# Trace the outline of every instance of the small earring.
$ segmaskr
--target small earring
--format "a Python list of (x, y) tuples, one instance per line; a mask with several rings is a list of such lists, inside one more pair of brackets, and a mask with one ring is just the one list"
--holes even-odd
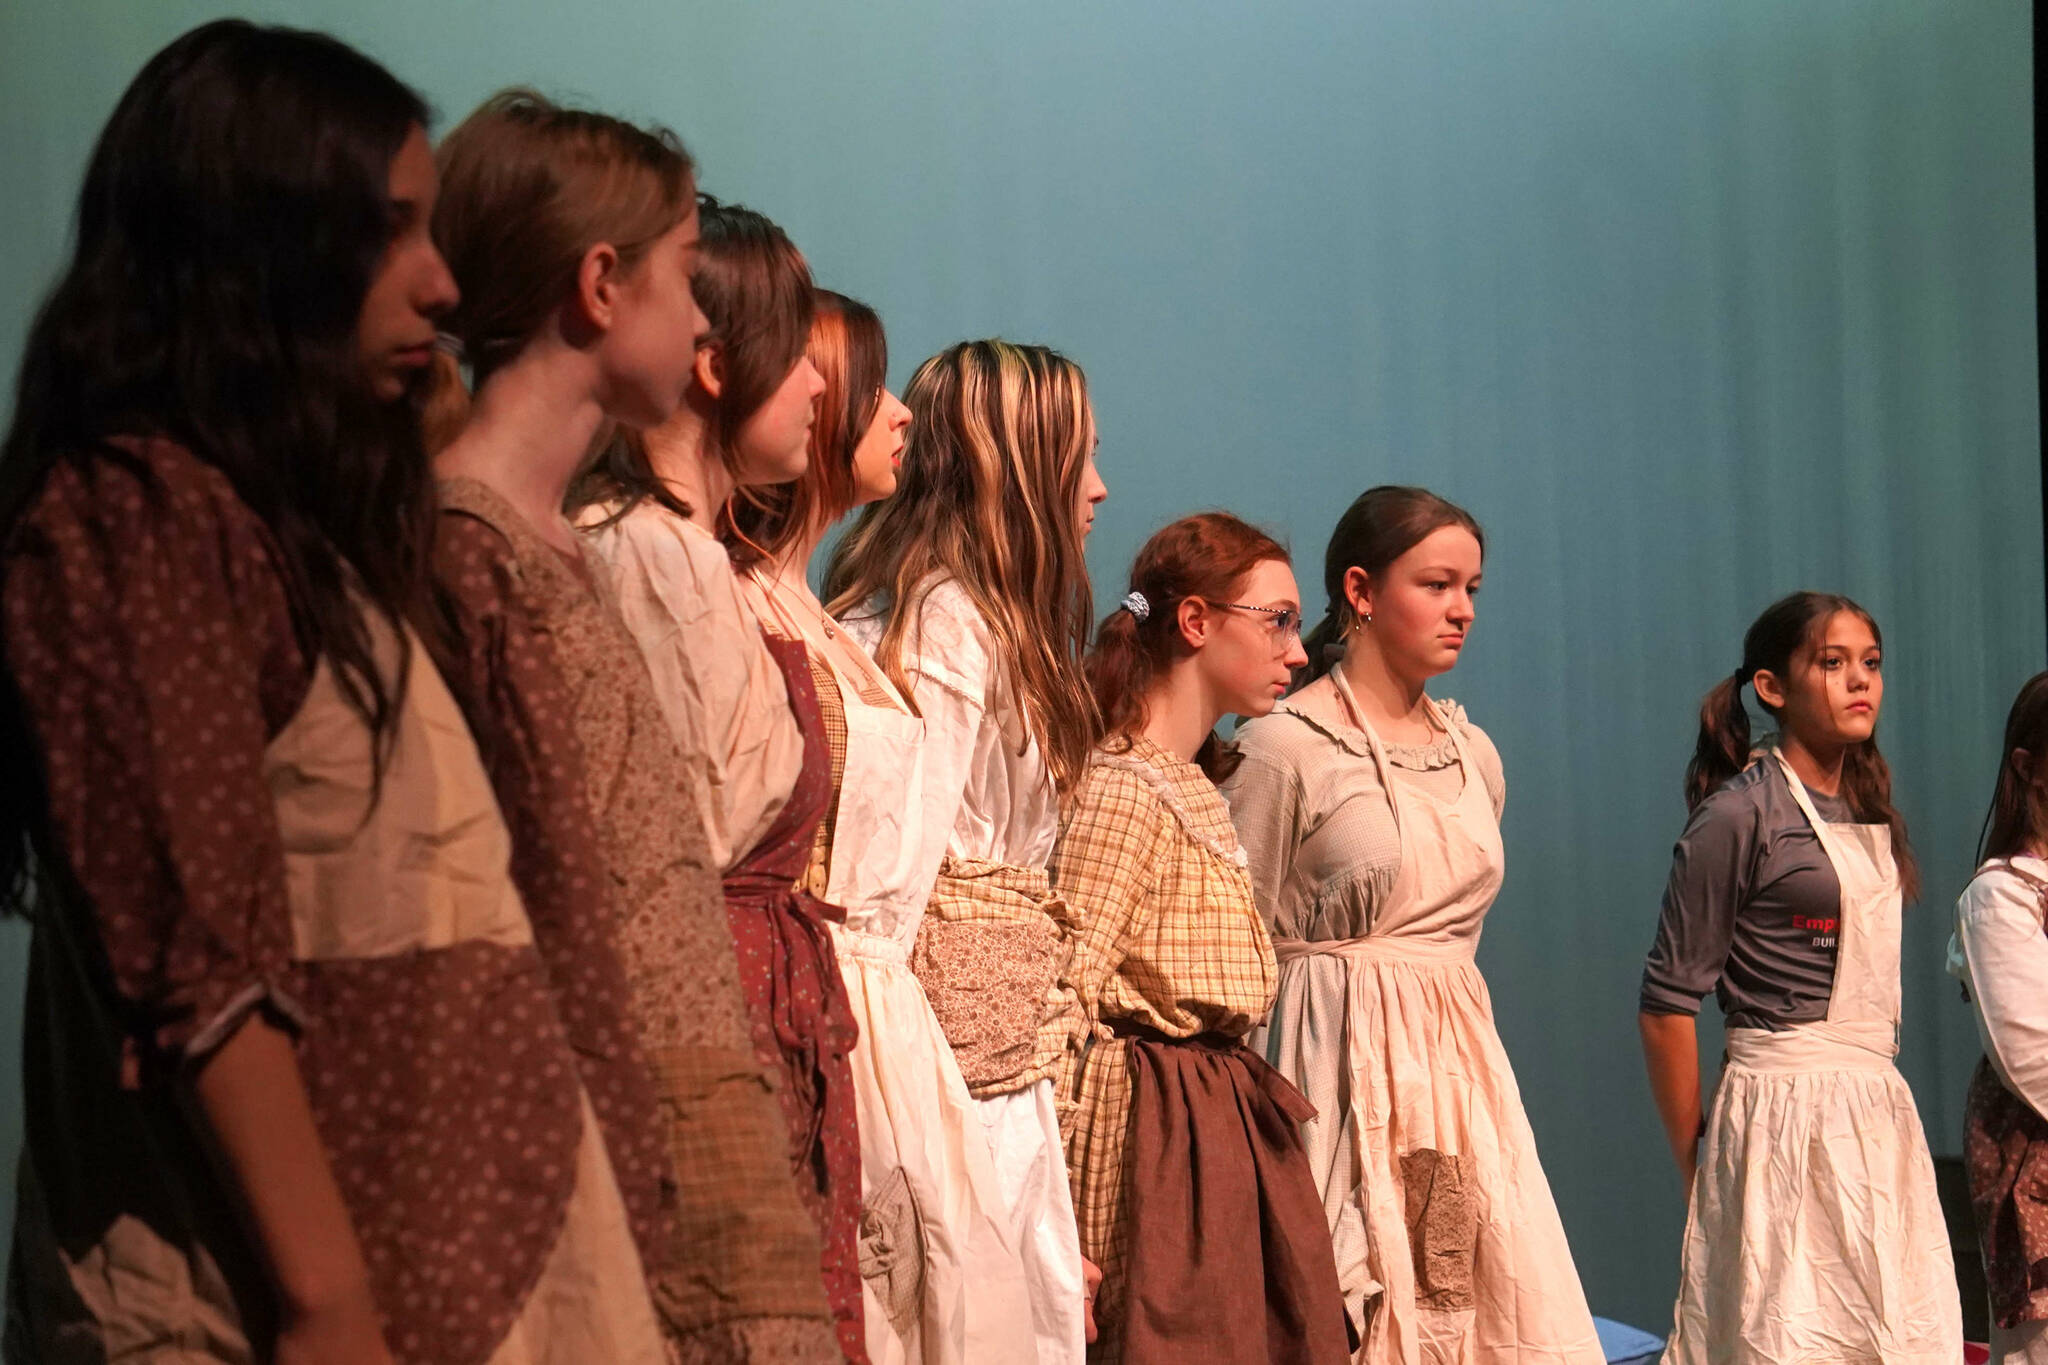
[(1363, 623), (1368, 624), (1372, 623), (1373, 617), (1370, 612), (1362, 613), (1362, 619)]

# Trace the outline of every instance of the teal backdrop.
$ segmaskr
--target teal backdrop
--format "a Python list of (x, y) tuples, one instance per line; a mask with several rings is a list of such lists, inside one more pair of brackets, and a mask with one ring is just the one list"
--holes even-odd
[[(2006, 705), (2044, 650), (2028, 5), (2016, 0), (1644, 0), (1210, 3), (1206, 0), (734, 2), (308, 0), (235, 6), (236, 12), (331, 30), (386, 61), (453, 121), (494, 88), (516, 82), (679, 129), (701, 162), (705, 187), (770, 213), (804, 246), (821, 282), (871, 301), (888, 321), (898, 382), (919, 357), (961, 337), (995, 334), (1062, 347), (1090, 373), (1110, 494), (1090, 547), (1099, 603), (1113, 603), (1141, 538), (1179, 513), (1226, 506), (1276, 529), (1301, 556), (1306, 597), (1319, 607), (1322, 542), (1347, 500), (1374, 482), (1420, 481), (1470, 506), (1490, 532), (1486, 590), (1467, 662), (1441, 682), (1497, 740), (1508, 770), (1508, 878), (1480, 957), (1594, 1311), (1668, 1331), (1683, 1208), (1638, 1059), (1634, 999), (1674, 836), (1697, 696), (1737, 662), (1741, 630), (1769, 599), (1802, 585), (1848, 592), (1876, 611), (1889, 644), (1883, 737), (1928, 878), (1906, 930), (1904, 1066), (1938, 1152), (1956, 1152), (1973, 1025), (1941, 965), (1949, 908), (1970, 867)], [(14, 0), (0, 10), (0, 365), (11, 376), (29, 315), (62, 259), (81, 163), (119, 91), (150, 52), (218, 8), (179, 0)], [(19, 930), (0, 951), (0, 1142), (11, 1152), (18, 1129)]]

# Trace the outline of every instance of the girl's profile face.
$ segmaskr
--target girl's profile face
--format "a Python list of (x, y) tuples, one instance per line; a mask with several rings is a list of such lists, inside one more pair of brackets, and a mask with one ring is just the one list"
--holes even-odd
[(1226, 714), (1253, 718), (1267, 714), (1288, 689), (1294, 670), (1308, 662), (1300, 637), (1299, 591), (1291, 568), (1284, 560), (1261, 560), (1236, 587), (1227, 603), (1208, 603), (1211, 627), (1195, 656), (1197, 667)]
[(604, 390), (599, 399), (608, 417), (642, 427), (659, 425), (675, 412), (689, 384), (695, 352), (708, 326), (690, 288), (699, 237), (698, 212), (694, 204), (685, 218), (653, 243), (622, 281), (613, 323), (603, 340)]
[(733, 452), (735, 480), (742, 486), (769, 485), (788, 482), (802, 476), (808, 466), (810, 437), (819, 401), (825, 390), (825, 382), (807, 355), (801, 355), (769, 398), (740, 427)]
[(1099, 449), (1099, 437), (1093, 436), (1094, 421), (1092, 411), (1088, 418), (1088, 426), (1091, 433), (1090, 448), (1086, 456), (1078, 491), (1076, 513), (1083, 538), (1091, 532), (1095, 519), (1095, 508), (1108, 497), (1108, 490), (1097, 469), (1097, 453)]
[(897, 396), (884, 387), (881, 391), (875, 413), (857, 444), (852, 457), (854, 505), (859, 506), (891, 496), (896, 489), (901, 458), (911, 420), (911, 412)]
[(1882, 652), (1870, 623), (1855, 612), (1837, 610), (1811, 642), (1793, 653), (1785, 679), (1765, 671), (1755, 675), (1759, 697), (1778, 710), (1779, 726), (1810, 749), (1843, 747), (1868, 741), (1876, 728), (1883, 697)]
[(390, 165), (387, 176), (387, 211), (390, 217), (390, 234), (359, 309), (355, 333), (356, 350), (371, 392), (380, 402), (400, 399), (433, 362), (437, 320), (455, 305), (459, 296), (455, 281), (429, 232), (438, 188), (436, 165), (424, 129), (414, 124)]

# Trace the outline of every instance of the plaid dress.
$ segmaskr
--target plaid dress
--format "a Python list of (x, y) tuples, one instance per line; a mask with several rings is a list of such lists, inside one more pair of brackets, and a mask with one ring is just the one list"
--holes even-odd
[(1094, 1354), (1118, 1358), (1130, 1233), (1126, 1149), (1132, 1114), (1132, 1073), (1124, 1040), (1134, 1034), (1178, 1040), (1240, 1040), (1265, 1018), (1274, 996), (1278, 971), (1225, 804), (1201, 769), (1139, 736), (1123, 752), (1099, 751), (1079, 790), (1053, 858), (1053, 885), (1067, 898), (1080, 927), (1071, 974), (1087, 1020), (1057, 1075), (1063, 1131), (1083, 1250), (1105, 1273), (1096, 1311), (1102, 1338)]

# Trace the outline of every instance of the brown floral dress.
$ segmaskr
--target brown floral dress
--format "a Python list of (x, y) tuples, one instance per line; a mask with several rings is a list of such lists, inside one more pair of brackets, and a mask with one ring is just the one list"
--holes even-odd
[(606, 924), (624, 964), (622, 979), (659, 1098), (658, 1171), (665, 1189), (664, 1225), (645, 1255), (658, 1307), (685, 1360), (824, 1360), (840, 1356), (819, 1281), (819, 1238), (780, 1158), (782, 1122), (772, 1083), (757, 1056), (720, 884), (693, 802), (677, 787), (691, 775), (680, 762), (639, 652), (619, 619), (602, 576), (547, 543), (499, 494), (473, 479), (444, 480), (436, 567), (460, 621), (461, 656), (451, 670), (517, 837), (514, 868), (532, 903)]

